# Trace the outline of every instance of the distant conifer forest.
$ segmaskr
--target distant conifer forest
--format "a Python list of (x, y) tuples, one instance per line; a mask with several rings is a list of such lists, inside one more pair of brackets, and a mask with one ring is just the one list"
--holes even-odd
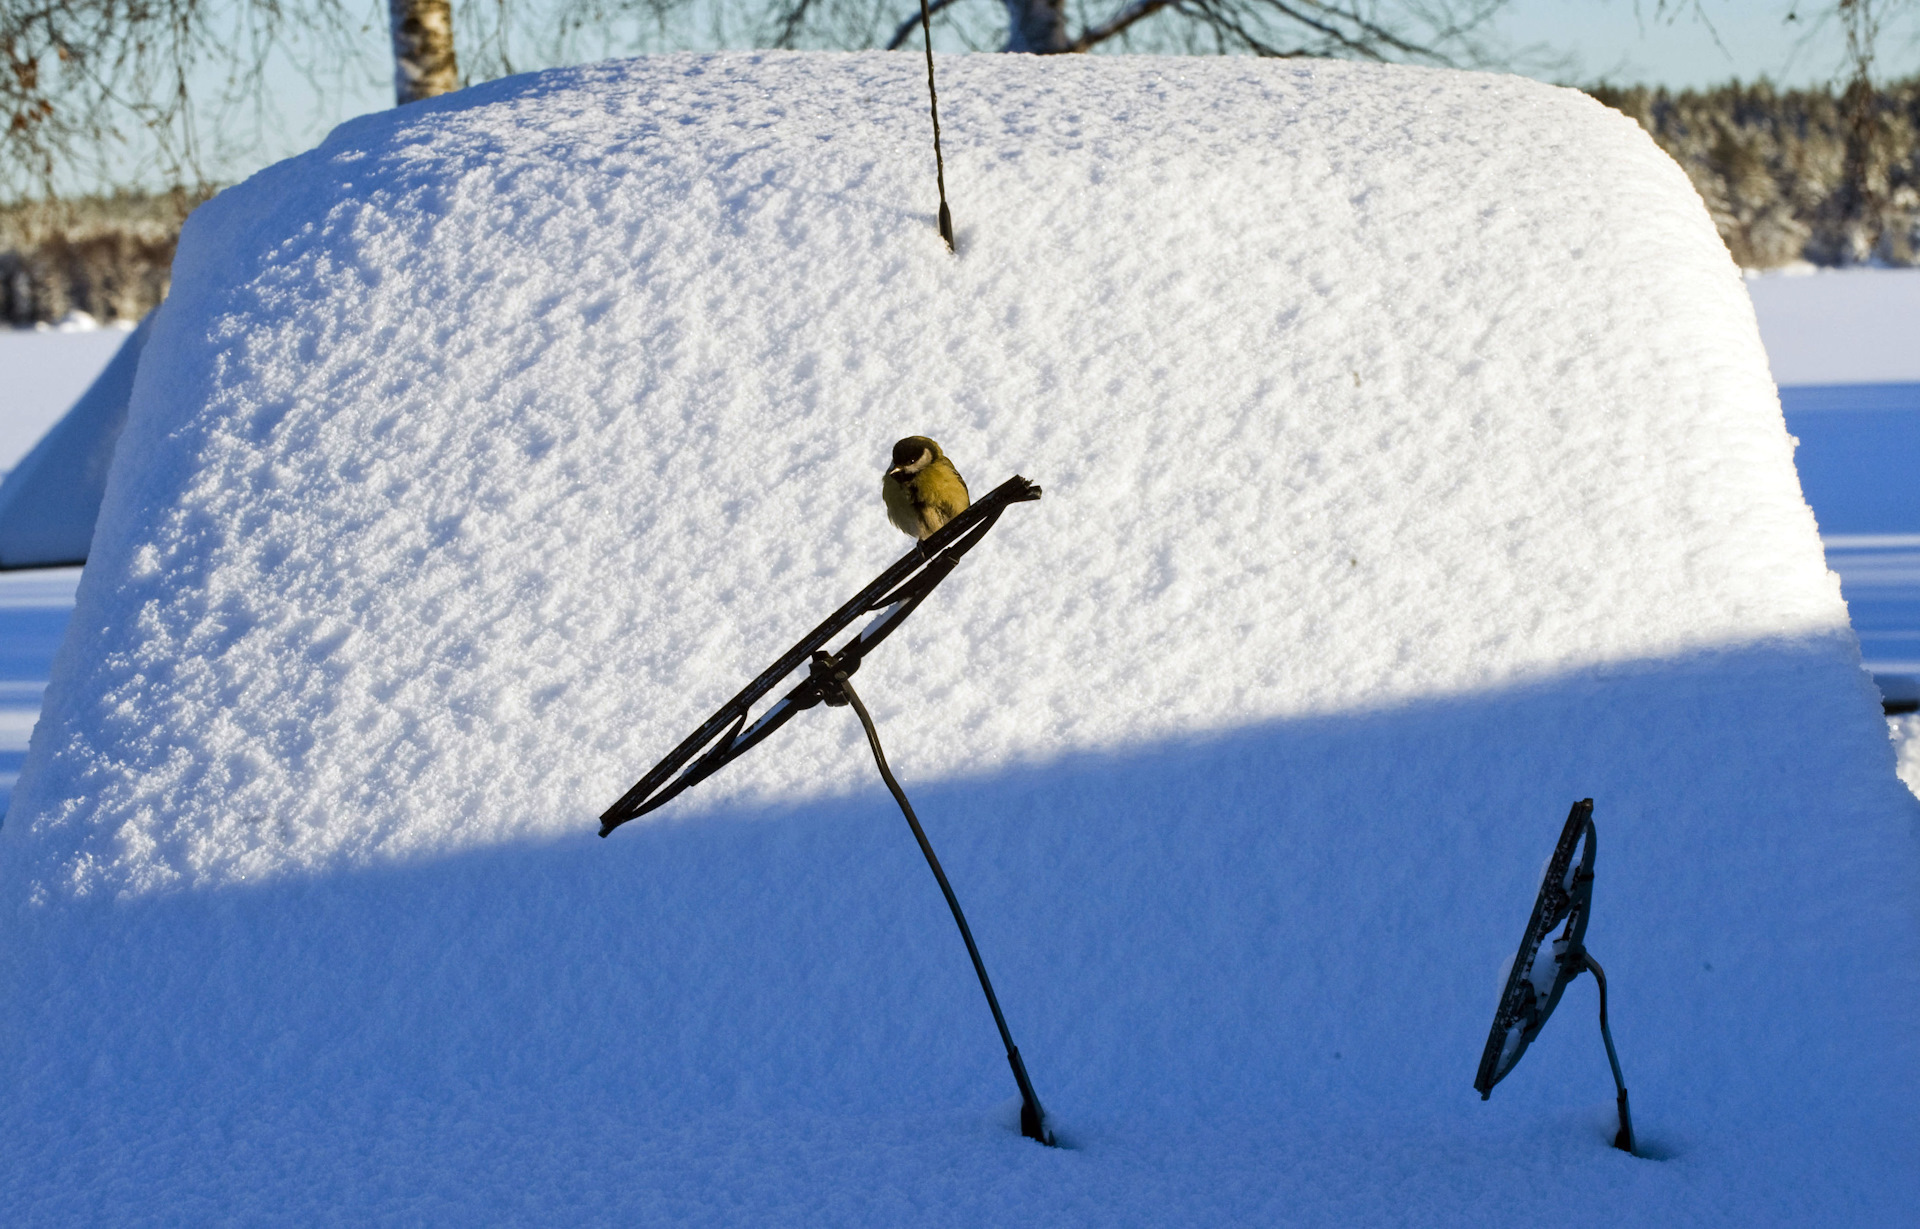
[(1920, 77), (1873, 90), (1871, 98), (1854, 90), (1779, 90), (1766, 83), (1727, 85), (1705, 92), (1599, 86), (1587, 89), (1596, 99), (1634, 118), (1689, 175), (1737, 264), (1748, 269), (1768, 269), (1802, 261), (1825, 266), (1869, 264), (1920, 265)]

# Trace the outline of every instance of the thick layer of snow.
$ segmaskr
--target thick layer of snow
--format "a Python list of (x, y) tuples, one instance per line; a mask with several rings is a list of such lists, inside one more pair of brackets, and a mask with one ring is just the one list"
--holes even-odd
[(141, 351), (150, 328), (151, 316), (136, 329), (123, 335), (122, 346), (68, 411), (0, 483), (0, 568), (40, 567), (79, 564), (86, 560), (115, 447), (124, 423)]
[[(774, 1223), (1886, 1223), (1906, 1213), (1916, 1132), (1916, 819), (1805, 504), (1743, 286), (1684, 177), (1631, 122), (1580, 96), (1515, 79), (1325, 64), (967, 57), (942, 64), (958, 260), (934, 236), (920, 69), (913, 57), (770, 55), (640, 61), (502, 82), (357, 123), (196, 212), (140, 374), (94, 549), (0, 850), (15, 923), (1, 952), (0, 1198), (16, 1223), (161, 1219)], [(821, 709), (663, 814), (595, 842), (593, 815), (756, 669), (903, 550), (876, 491), (894, 437), (936, 435), (980, 491), (1017, 469), (1042, 483), (859, 679), (978, 933), (1029, 1067), (1072, 1150), (1047, 1153), (1013, 1135), (1007, 1069), (946, 913), (845, 712)], [(1469, 1088), (1499, 982), (1569, 801), (1596, 797), (1600, 877), (1590, 941), (1612, 978), (1614, 1025), (1650, 1160), (1610, 1151), (1612, 1092), (1584, 986), (1488, 1105)]]
[(1920, 344), (1916, 344), (1913, 321), (1920, 318), (1920, 269), (1854, 269), (1772, 273), (1750, 277), (1748, 285), (1776, 381), (1782, 385), (1909, 383), (1920, 381)]

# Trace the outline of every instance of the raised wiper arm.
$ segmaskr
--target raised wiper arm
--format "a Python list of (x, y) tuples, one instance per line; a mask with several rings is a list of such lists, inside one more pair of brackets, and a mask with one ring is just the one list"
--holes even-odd
[(988, 532), (1008, 505), (1041, 499), (1041, 488), (1017, 474), (988, 493), (933, 535), (918, 544), (804, 637), (709, 718), (602, 814), (600, 836), (605, 837), (622, 824), (658, 808), (770, 736), (791, 717), (823, 699), (820, 684), (809, 676), (756, 721), (748, 725), (749, 710), (796, 670), (808, 664), (827, 643), (866, 613), (883, 612), (831, 657), (847, 675), (856, 670), (862, 657), (890, 635)]

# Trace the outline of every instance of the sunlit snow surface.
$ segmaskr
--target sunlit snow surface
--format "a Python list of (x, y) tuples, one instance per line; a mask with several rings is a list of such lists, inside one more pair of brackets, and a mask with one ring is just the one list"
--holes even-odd
[[(0, 849), (16, 923), (0, 954), (0, 1198), (11, 1224), (160, 1220), (815, 1224), (1891, 1223), (1907, 1212), (1916, 1145), (1915, 819), (1800, 488), (1744, 289), (1684, 177), (1631, 122), (1578, 95), (1514, 79), (1321, 64), (964, 57), (942, 65), (959, 259), (933, 236), (921, 70), (910, 56), (671, 58), (515, 79), (362, 121), (196, 211), (145, 359), (95, 545)], [(889, 444), (932, 433), (980, 491), (1016, 470), (1041, 482), (859, 679), (973, 922), (1027, 1063), (1071, 1150), (1045, 1152), (1014, 1134), (1010, 1079), (946, 912), (845, 711), (817, 710), (659, 816), (594, 841), (594, 815), (759, 667), (902, 551), (876, 491)], [(1650, 1160), (1611, 1151), (1612, 1089), (1584, 986), (1487, 1105), (1470, 1088), (1499, 985), (1568, 802), (1593, 795), (1600, 841), (1591, 946), (1610, 972), (1613, 1024)]]

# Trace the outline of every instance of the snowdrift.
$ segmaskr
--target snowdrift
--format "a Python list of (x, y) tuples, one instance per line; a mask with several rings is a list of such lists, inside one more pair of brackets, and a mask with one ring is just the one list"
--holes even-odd
[[(922, 65), (915, 56), (782, 54), (648, 59), (518, 78), (357, 121), (195, 212), (139, 372), (72, 625), (0, 844), (7, 899), (0, 1198), (10, 1224), (179, 1219), (447, 1223), (1889, 1223), (1906, 1213), (1916, 1128), (1916, 818), (1805, 503), (1743, 285), (1685, 178), (1631, 122), (1578, 95), (1511, 78), (1321, 63), (968, 57), (941, 63), (957, 258), (936, 237)], [(946, 911), (845, 710), (818, 710), (670, 808), (598, 842), (595, 815), (767, 661), (903, 551), (877, 490), (892, 441), (932, 434), (980, 493), (1017, 471), (1041, 483), (859, 676), (893, 759), (965, 904), (1034, 1079), (1070, 1149), (1042, 1150), (1015, 1134), (1012, 1083)], [(1647, 1159), (1611, 1152), (1612, 1091), (1585, 981), (1489, 1105), (1470, 1086), (1502, 976), (1568, 803), (1594, 796), (1600, 851), (1592, 928)]]

